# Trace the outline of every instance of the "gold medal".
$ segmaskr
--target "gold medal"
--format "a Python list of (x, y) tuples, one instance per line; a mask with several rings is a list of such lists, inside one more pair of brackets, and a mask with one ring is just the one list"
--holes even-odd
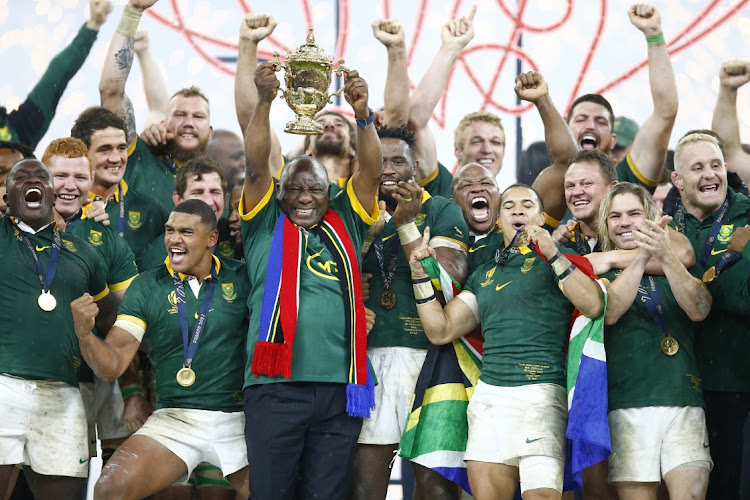
[(666, 335), (668, 336), (662, 338), (661, 344), (661, 348), (662, 352), (668, 356), (674, 356), (678, 352), (679, 346), (678, 342), (670, 335)]
[(189, 367), (184, 367), (177, 372), (176, 379), (179, 384), (184, 387), (188, 387), (194, 384), (196, 377), (195, 372)]
[(388, 289), (383, 291), (381, 295), (380, 302), (382, 307), (387, 310), (390, 310), (394, 308), (397, 302), (397, 296), (392, 290)]
[(702, 281), (705, 283), (709, 283), (714, 280), (717, 275), (716, 269), (714, 265), (707, 270), (705, 272), (702, 277)]
[(53, 311), (56, 307), (56, 300), (52, 294), (48, 291), (43, 290), (38, 299), (38, 304), (41, 309), (47, 312)]

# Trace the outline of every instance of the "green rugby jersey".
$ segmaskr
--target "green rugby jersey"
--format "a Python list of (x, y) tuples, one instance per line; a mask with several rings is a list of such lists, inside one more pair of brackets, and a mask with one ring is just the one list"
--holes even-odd
[[(124, 238), (138, 261), (142, 256), (148, 245), (158, 236), (163, 235), (164, 231), (164, 225), (170, 215), (166, 208), (152, 197), (143, 194), (134, 189), (123, 179), (121, 183), (125, 205), (124, 218), (125, 216)], [(110, 225), (117, 233), (118, 229), (119, 205), (119, 193), (116, 191), (106, 202), (106, 211), (109, 216)], [(89, 195), (92, 200), (101, 200), (101, 198), (91, 191)]]
[[(392, 218), (385, 225), (381, 233), (386, 262), (395, 248), (397, 256), (395, 273), (390, 288), (398, 298), (395, 307), (389, 311), (381, 305), (381, 295), (383, 291), (383, 281), (375, 249), (371, 246), (363, 262), (363, 272), (371, 273), (370, 284), (370, 297), (365, 306), (374, 311), (377, 319), (373, 328), (368, 335), (368, 347), (381, 347), (400, 346), (426, 350), (431, 345), (425, 334), (417, 311), (408, 259), (399, 241), (395, 225)], [(459, 206), (450, 200), (437, 196), (433, 197), (424, 190), (422, 208), (415, 218), (415, 222), (421, 234), (429, 226), (432, 245), (441, 245), (466, 252), (467, 247), (468, 229)]]
[[(155, 372), (155, 388), (158, 398), (157, 408), (188, 408), (227, 412), (242, 411), (243, 370), (245, 365), (245, 344), (247, 328), (247, 309), (246, 302), (249, 291), (244, 263), (214, 258), (214, 265), (218, 272), (218, 278), (205, 326), (196, 354), (191, 366), (196, 375), (195, 383), (187, 388), (177, 384), (176, 374), (183, 366), (184, 357), (182, 332), (180, 327), (171, 267), (168, 260), (160, 267), (151, 269), (141, 274), (133, 281), (119, 310), (116, 327), (127, 321), (144, 329), (143, 341), (148, 350), (149, 358)], [(189, 337), (192, 335), (208, 282), (203, 280), (198, 298), (195, 297), (184, 275), (180, 275), (184, 283), (188, 321)]]
[(127, 289), (132, 280), (138, 273), (135, 263), (135, 258), (127, 243), (124, 239), (120, 238), (111, 226), (107, 226), (86, 217), (86, 207), (84, 207), (80, 218), (74, 224), (66, 226), (66, 232), (73, 234), (90, 244), (102, 257), (106, 265), (107, 274), (106, 281), (110, 292), (117, 292)]
[(175, 190), (175, 182), (176, 172), (161, 158), (153, 154), (138, 135), (135, 140), (128, 148), (128, 161), (123, 180), (136, 191), (141, 194), (151, 196), (169, 210), (174, 207), (173, 194)]
[(420, 181), (419, 184), (422, 187), (428, 192), (434, 196), (441, 196), (447, 199), (451, 199), (452, 197), (451, 187), (453, 179), (452, 175), (448, 169), (438, 161), (437, 167), (432, 173)]
[(616, 166), (617, 177), (619, 182), (629, 182), (643, 186), (649, 193), (653, 194), (661, 179), (661, 175), (657, 180), (650, 179), (644, 176), (637, 167), (629, 154), (624, 159), (619, 162)]
[[(750, 306), (746, 292), (736, 284), (739, 280), (745, 282), (750, 274), (750, 252), (747, 245), (743, 254), (748, 256), (718, 275), (707, 287), (713, 298), (712, 307), (708, 317), (696, 326), (695, 351), (699, 370), (702, 376), (704, 390), (715, 391), (750, 392), (750, 364), (744, 351), (750, 340), (750, 333), (747, 326), (750, 319)], [(727, 196), (730, 206), (707, 258), (705, 266), (695, 263), (696, 274), (716, 265), (727, 250), (734, 229), (750, 224), (747, 214), (750, 207), (750, 199), (727, 187)], [(721, 208), (701, 221), (684, 210), (685, 234), (693, 246), (697, 261), (701, 258), (713, 223)], [(671, 229), (678, 229), (678, 216), (670, 224)]]
[[(613, 325), (606, 326), (604, 335), (607, 363), (609, 410), (653, 406), (703, 406), (701, 379), (695, 356), (693, 342), (695, 324), (682, 309), (675, 299), (667, 278), (662, 276), (653, 276), (659, 289), (668, 330), (680, 346), (675, 356), (668, 356), (661, 351), (662, 333), (646, 307), (637, 296), (629, 310)], [(620, 274), (620, 270), (607, 272), (603, 277), (612, 281)], [(649, 290), (648, 276), (643, 276), (640, 283), (641, 290)]]
[[(103, 260), (88, 243), (69, 233), (61, 233), (62, 246), (58, 266), (50, 290), (57, 302), (56, 308), (51, 312), (42, 311), (37, 302), (42, 288), (35, 263), (27, 245), (16, 233), (9, 217), (0, 218), (0, 273), (7, 278), (0, 290), (0, 295), (6, 307), (0, 308), (0, 322), (3, 326), (3, 333), (0, 337), (0, 372), (28, 379), (48, 379), (61, 381), (78, 387), (78, 370), (82, 361), (69, 303), (87, 292), (98, 301), (108, 293), (105, 280), (107, 273)], [(35, 234), (23, 233), (36, 248), (44, 273), (46, 272), (51, 251), (53, 236), (53, 224)]]
[[(517, 386), (539, 383), (553, 383), (565, 387), (565, 358), (563, 350), (567, 339), (573, 306), (560, 290), (552, 268), (535, 253), (526, 247), (521, 247), (521, 253), (511, 253), (506, 265), (502, 266), (492, 260), (480, 266), (465, 282), (464, 291), (475, 294), (480, 312), (482, 334), (484, 338), (483, 366), (481, 380), (488, 384), (500, 386)], [(561, 253), (571, 253), (560, 246)]]
[[(255, 207), (245, 207), (244, 192), (239, 207), (247, 268), (251, 289), (248, 305), (251, 319), (247, 339), (247, 363), (245, 369), (245, 386), (277, 382), (323, 382), (348, 383), (348, 334), (345, 330), (344, 309), (341, 289), (338, 282), (340, 270), (336, 269), (335, 261), (316, 232), (301, 230), (304, 244), (301, 258), (298, 320), (294, 344), (290, 379), (280, 377), (256, 376), (251, 373), (251, 363), (255, 346), (259, 335), (261, 308), (267, 271), (268, 258), (275, 227), (282, 210), (275, 196), (274, 182), (271, 182), (266, 194)], [(349, 181), (344, 192), (329, 201), (329, 206), (342, 218), (355, 249), (361, 248), (368, 226), (374, 224), (380, 218), (377, 202), (367, 211), (359, 202)]]
[(474, 236), (470, 236), (470, 242), (468, 248), (468, 275), (470, 275), (480, 266), (494, 259), (498, 249), (502, 250), (504, 247), (504, 239), (502, 230), (496, 225), (487, 235), (477, 240)]

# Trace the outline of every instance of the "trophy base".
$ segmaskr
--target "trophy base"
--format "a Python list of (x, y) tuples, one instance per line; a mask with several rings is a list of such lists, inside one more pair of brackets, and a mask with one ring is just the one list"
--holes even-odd
[(285, 131), (287, 133), (302, 135), (319, 135), (323, 133), (323, 127), (311, 118), (307, 116), (298, 116), (295, 120), (291, 121), (286, 124)]

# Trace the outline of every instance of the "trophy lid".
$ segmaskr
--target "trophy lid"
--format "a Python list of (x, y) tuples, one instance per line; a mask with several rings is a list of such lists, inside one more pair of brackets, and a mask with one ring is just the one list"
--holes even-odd
[(297, 47), (294, 51), (287, 53), (286, 60), (289, 62), (310, 62), (328, 65), (332, 65), (333, 58), (327, 55), (320, 46), (315, 45), (315, 38), (313, 33), (314, 29), (313, 27), (308, 27), (309, 32), (307, 36), (306, 43)]

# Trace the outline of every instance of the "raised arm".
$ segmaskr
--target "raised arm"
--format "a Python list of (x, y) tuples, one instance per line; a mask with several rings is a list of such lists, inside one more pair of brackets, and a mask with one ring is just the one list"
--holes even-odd
[[(479, 325), (478, 310), (474, 295), (464, 291), (443, 307), (436, 299), (427, 273), (422, 265), (421, 260), (429, 256), (436, 256), (435, 250), (429, 246), (430, 234), (429, 228), (425, 228), (424, 234), (416, 248), (411, 253), (409, 259), (418, 313), (425, 333), (432, 343), (438, 345), (446, 344), (455, 340), (470, 332)], [(474, 309), (470, 307), (468, 303), (474, 304)]]
[(665, 275), (669, 282), (673, 294), (676, 300), (685, 313), (694, 321), (701, 321), (706, 318), (711, 308), (712, 298), (703, 282), (692, 276), (676, 257), (670, 246), (670, 238), (666, 236), (668, 232), (672, 232), (647, 219), (636, 232), (640, 246), (648, 251), (651, 256), (658, 259), (662, 265)]
[(380, 19), (372, 22), (373, 36), (386, 47), (388, 59), (388, 66), (385, 86), (384, 105), (384, 125), (397, 126), (406, 124), (409, 118), (409, 91), (410, 91), (407, 65), (404, 29), (397, 19)]
[(79, 343), (81, 354), (97, 376), (105, 380), (114, 381), (125, 372), (139, 347), (140, 343), (132, 334), (119, 327), (113, 327), (109, 332), (105, 340), (98, 338), (92, 331), (99, 308), (88, 293), (83, 295), (71, 303), (71, 310), (73, 315), (75, 330)]
[(110, 0), (89, 0), (90, 19), (82, 26), (70, 44), (52, 59), (41, 78), (29, 93), (27, 98), (18, 109), (8, 114), (8, 122), (17, 135), (17, 140), (34, 148), (47, 131), (56, 111), (57, 106), (69, 82), (81, 68), (89, 54), (101, 27), (105, 22), (112, 9)]
[[(277, 24), (272, 16), (264, 14), (248, 13), (240, 24), (239, 48), (235, 78), (235, 105), (238, 122), (243, 133), (246, 131), (258, 98), (258, 91), (255, 85), (253, 75), (258, 63), (257, 54), (258, 44), (273, 32)], [(268, 159), (268, 167), (272, 175), (278, 171), (282, 163), (281, 146), (278, 137), (274, 131), (270, 130), (271, 149)]]
[(727, 167), (728, 169), (737, 173), (745, 182), (750, 184), (750, 155), (744, 152), (741, 144), (737, 111), (737, 90), (750, 80), (750, 63), (744, 61), (732, 60), (722, 64), (719, 76), (720, 80), (720, 86), (717, 101), (712, 120), (712, 130), (720, 136), (724, 143)]
[(473, 19), (476, 12), (476, 5), (474, 5), (468, 17), (463, 17), (446, 22), (441, 31), (441, 45), (435, 57), (410, 96), (409, 117), (409, 129), (415, 131), (417, 137), (415, 157), (419, 162), (419, 171), (416, 179), (422, 179), (430, 175), (437, 167), (437, 153), (434, 141), (428, 127), (432, 114), (444, 91), (452, 67), (464, 48), (474, 38)]
[(520, 99), (534, 103), (543, 122), (545, 134), (545, 141), (550, 159), (550, 166), (540, 173), (533, 185), (542, 198), (546, 213), (551, 217), (559, 221), (563, 219), (567, 210), (564, 193), (564, 179), (567, 169), (579, 149), (570, 129), (550, 98), (547, 82), (539, 72), (529, 72), (519, 75), (516, 79), (515, 92)]
[(648, 58), (649, 80), (653, 104), (653, 111), (640, 128), (634, 139), (630, 155), (634, 163), (643, 176), (654, 181), (659, 179), (665, 162), (669, 141), (678, 110), (678, 97), (674, 73), (666, 44), (663, 36), (659, 11), (653, 6), (646, 4), (635, 4), (628, 11), (631, 23), (645, 35), (648, 47)]
[[(373, 123), (370, 119), (373, 112), (368, 105), (368, 85), (359, 75), (357, 71), (352, 71), (346, 74), (344, 91), (346, 100), (352, 107), (357, 123), (357, 154), (359, 167), (352, 177), (351, 181), (354, 192), (361, 205), (368, 211), (374, 206), (378, 193), (383, 164), (381, 145)], [(370, 122), (363, 127), (361, 122)]]
[(105, 108), (124, 119), (127, 127), (129, 144), (134, 143), (136, 136), (135, 117), (133, 107), (125, 91), (126, 83), (131, 70), (135, 53), (134, 47), (136, 31), (141, 17), (144, 10), (156, 3), (156, 0), (130, 0), (125, 7), (119, 25), (111, 40), (103, 66), (99, 87), (101, 105)]
[(166, 118), (169, 99), (166, 83), (159, 68), (156, 60), (149, 49), (149, 40), (148, 33), (144, 30), (138, 30), (134, 39), (134, 49), (140, 63), (145, 95), (149, 109), (149, 113), (142, 128), (146, 128), (151, 124), (160, 122)]
[(271, 150), (270, 137), (271, 132), (269, 115), (272, 102), (276, 96), (280, 83), (274, 71), (272, 62), (265, 62), (258, 66), (254, 74), (254, 86), (257, 90), (257, 98), (247, 129), (244, 134), (245, 145), (246, 173), (244, 183), (244, 210), (248, 211), (259, 203), (268, 190), (273, 178), (268, 167), (269, 154)]

